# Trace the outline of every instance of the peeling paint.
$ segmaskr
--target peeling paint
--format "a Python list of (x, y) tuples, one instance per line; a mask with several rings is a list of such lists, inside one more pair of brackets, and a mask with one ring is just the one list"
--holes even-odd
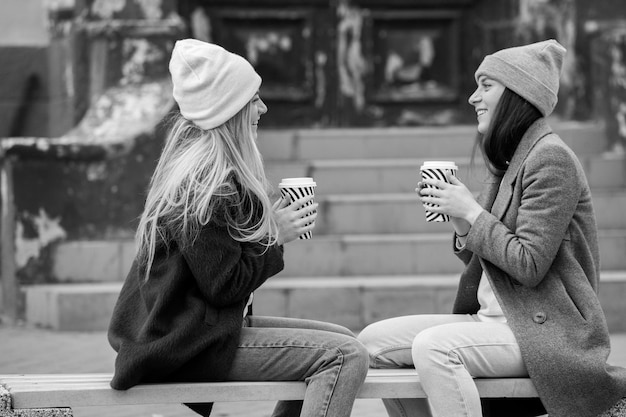
[(38, 258), (42, 250), (51, 243), (58, 240), (65, 239), (67, 235), (65, 231), (60, 225), (61, 218), (50, 218), (44, 209), (40, 208), (38, 215), (28, 215), (26, 218), (34, 227), (37, 236), (33, 238), (25, 238), (25, 228), (23, 222), (18, 220), (16, 223), (15, 248), (15, 262), (18, 269), (24, 267), (31, 258)]
[(564, 116), (569, 119), (573, 114), (577, 98), (577, 91), (584, 90), (584, 77), (578, 69), (578, 61), (576, 53), (576, 40), (577, 36), (576, 25), (576, 5), (574, 0), (519, 0), (519, 11), (516, 28), (517, 35), (525, 42), (535, 41), (537, 36), (544, 38), (549, 37), (555, 37), (568, 51), (563, 62), (561, 77), (561, 89), (565, 96)]
[(363, 78), (367, 70), (367, 66), (362, 53), (361, 37), (361, 33), (363, 21), (363, 11), (356, 7), (348, 5), (344, 0), (338, 7), (337, 12), (339, 17), (337, 47), (337, 59), (340, 89), (342, 94), (352, 98), (355, 108), (359, 111), (363, 110), (365, 103)]
[(610, 41), (611, 43), (609, 48), (611, 60), (611, 64), (610, 69), (611, 73), (610, 78), (610, 84), (617, 87), (621, 87), (626, 89), (626, 66), (624, 61), (624, 57), (621, 49), (619, 45), (622, 40), (621, 40), (619, 35), (614, 35)]
[(211, 22), (205, 11), (203, 7), (196, 7), (194, 11), (191, 14), (191, 28), (193, 36), (196, 39), (207, 42), (212, 42), (211, 31)]
[(259, 55), (272, 50), (279, 50), (285, 52), (287, 52), (291, 50), (293, 42), (291, 38), (285, 34), (275, 31), (269, 31), (267, 32), (259, 33), (254, 36), (247, 37), (246, 48), (246, 56), (250, 63), (254, 65), (258, 63)]
[(64, 77), (63, 81), (66, 93), (69, 98), (74, 98), (75, 94), (74, 85), (74, 68), (73, 64), (71, 60), (67, 60), (64, 69)]
[(159, 81), (147, 82), (137, 85), (132, 84), (111, 88), (90, 106), (88, 112), (79, 125), (63, 136), (55, 138), (29, 137), (6, 138), (0, 141), (0, 148), (5, 152), (14, 147), (30, 147), (42, 152), (46, 152), (57, 146), (72, 147), (84, 147), (90, 145), (96, 145), (113, 152), (119, 152), (121, 145), (122, 149), (129, 149), (139, 135), (153, 132), (157, 125), (172, 108), (174, 103), (171, 93), (171, 83), (168, 78)]
[(73, 9), (75, 6), (75, 0), (45, 0), (44, 5), (48, 11), (53, 11), (67, 9)]
[(608, 38), (609, 43), (610, 67), (609, 84), (611, 87), (611, 101), (613, 102), (614, 116), (617, 122), (617, 136), (613, 145), (613, 151), (619, 154), (624, 154), (624, 145), (626, 137), (626, 104), (625, 100), (626, 84), (626, 62), (624, 54), (626, 47), (626, 27), (619, 30), (615, 30)]
[(164, 60), (164, 53), (151, 42), (146, 39), (125, 39), (123, 45), (124, 51), (124, 55), (128, 57), (124, 63), (122, 69), (122, 78), (119, 84), (125, 85), (142, 82), (145, 75), (145, 68), (147, 64), (158, 62)]
[(315, 66), (316, 86), (315, 103), (315, 107), (319, 109), (323, 107), (326, 97), (326, 87), (325, 66), (327, 61), (327, 57), (325, 53), (321, 51), (317, 51), (315, 57)]
[(88, 181), (97, 181), (105, 179), (108, 174), (106, 169), (107, 165), (104, 161), (99, 163), (93, 163), (88, 166), (86, 170), (86, 176)]
[(616, 118), (618, 122), (618, 133), (622, 138), (626, 138), (626, 103), (620, 103), (618, 113), (617, 111)]
[(152, 19), (157, 20), (161, 19), (163, 15), (162, 6), (162, 0), (134, 0), (141, 8), (144, 15), (147, 19)]
[(93, 107), (94, 115), (98, 123), (94, 125), (91, 134), (83, 136), (84, 140), (90, 137), (101, 143), (109, 141), (119, 142), (121, 138), (132, 138), (143, 132), (152, 130), (172, 106), (171, 95), (171, 89), (169, 82), (161, 83), (154, 82), (140, 85), (135, 88), (124, 87), (110, 92), (97, 101)]
[(121, 12), (124, 8), (126, 4), (126, 0), (95, 0), (92, 5), (91, 10), (92, 13), (97, 16), (104, 19), (111, 19), (115, 13)]

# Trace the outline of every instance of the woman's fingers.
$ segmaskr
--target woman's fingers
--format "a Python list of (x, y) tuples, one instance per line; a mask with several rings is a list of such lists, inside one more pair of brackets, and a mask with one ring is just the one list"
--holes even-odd
[(464, 185), (452, 172), (448, 171), (446, 171), (446, 177), (449, 183), (456, 186), (460, 186)]
[[(317, 217), (318, 213), (317, 214), (316, 208), (312, 211), (306, 213), (308, 214), (298, 215), (298, 219), (297, 221), (300, 225), (315, 221)], [(299, 211), (295, 213), (300, 213), (300, 211)]]
[(276, 211), (282, 209), (283, 209), (288, 206), (292, 202), (289, 200), (291, 200), (289, 196), (287, 195), (288, 196), (283, 196), (273, 203), (273, 210)]
[(314, 203), (303, 206), (293, 212), (299, 217), (302, 217), (312, 215), (310, 214), (316, 213), (318, 205), (318, 203)]
[(437, 188), (426, 187), (419, 190), (418, 194), (422, 197), (440, 197), (443, 193), (441, 189)]
[(440, 206), (441, 201), (438, 197), (422, 196), (421, 199), (420, 199), (423, 204), (434, 205)]
[(308, 204), (313, 201), (314, 197), (313, 195), (306, 195), (308, 196), (301, 197), (291, 202), (291, 206), (292, 205), (296, 207), (300, 207)]
[(429, 189), (434, 187), (435, 188), (443, 189), (450, 184), (445, 181), (444, 181), (437, 179), (424, 179), (422, 182), (422, 189)]
[(286, 243), (298, 238), (301, 235), (312, 230), (315, 226), (315, 222), (317, 218), (317, 213), (318, 203), (314, 203), (314, 195), (306, 196), (290, 201), (284, 198), (274, 204), (276, 216), (279, 226), (279, 234), (282, 236), (281, 243)]

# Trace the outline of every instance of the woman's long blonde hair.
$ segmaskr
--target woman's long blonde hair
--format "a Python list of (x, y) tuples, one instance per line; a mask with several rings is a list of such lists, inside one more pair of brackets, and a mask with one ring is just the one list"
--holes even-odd
[(232, 238), (242, 242), (257, 242), (270, 246), (276, 242), (278, 228), (272, 214), (272, 206), (269, 196), (269, 185), (264, 172), (263, 161), (252, 132), (250, 102), (238, 113), (224, 124), (214, 129), (204, 130), (177, 114), (174, 118), (159, 161), (151, 179), (145, 207), (136, 232), (137, 258), (140, 268), (145, 268), (145, 278), (148, 279), (156, 251), (165, 245), (167, 250), (172, 239), (184, 247), (192, 245), (202, 227), (209, 223), (218, 210), (226, 216), (219, 221), (225, 221)]

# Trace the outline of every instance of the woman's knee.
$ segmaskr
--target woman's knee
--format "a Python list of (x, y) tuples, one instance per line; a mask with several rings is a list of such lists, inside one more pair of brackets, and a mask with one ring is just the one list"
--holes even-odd
[(444, 347), (445, 342), (441, 338), (445, 338), (445, 334), (441, 334), (441, 329), (435, 327), (423, 330), (414, 338), (412, 346), (411, 353), (416, 370), (423, 373), (443, 363), (447, 360), (448, 353)]
[(341, 325), (333, 323), (326, 323), (322, 324), (322, 330), (325, 330), (340, 334), (346, 335), (354, 338), (356, 337), (354, 333), (355, 332), (353, 332), (347, 328)]
[(393, 319), (389, 319), (371, 324), (364, 329), (358, 334), (357, 338), (366, 348), (369, 353), (370, 361), (371, 368), (391, 368), (402, 367), (411, 365), (410, 356), (410, 338), (406, 338), (406, 330), (394, 325)]
[(385, 348), (388, 339), (385, 332), (385, 326), (383, 326), (378, 322), (367, 326), (358, 334), (357, 339), (364, 347), (368, 353), (370, 360), (371, 367), (376, 367), (380, 357)]
[(372, 346), (379, 338), (378, 332), (376, 329), (378, 323), (374, 323), (367, 326), (358, 333), (357, 338), (369, 351), (370, 346)]
[[(393, 323), (394, 318), (373, 323), (367, 326), (358, 334), (357, 338), (368, 350), (371, 354), (379, 351), (387, 347), (390, 343), (395, 344), (393, 341), (397, 339), (397, 330)], [(400, 329), (399, 333), (405, 333), (405, 329)]]
[(356, 355), (358, 358), (358, 367), (363, 375), (363, 380), (367, 373), (370, 366), (370, 358), (369, 353), (366, 347), (362, 343), (355, 339), (353, 343), (356, 345), (356, 351), (357, 351)]
[(357, 340), (353, 338), (347, 338), (342, 344), (338, 346), (339, 356), (341, 356), (339, 362), (343, 368), (349, 368), (349, 372), (352, 377), (358, 380), (364, 380), (367, 374), (369, 367), (369, 354), (365, 346)]

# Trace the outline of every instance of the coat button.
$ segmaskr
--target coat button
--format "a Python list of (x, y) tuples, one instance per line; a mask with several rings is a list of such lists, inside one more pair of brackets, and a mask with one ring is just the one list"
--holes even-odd
[(534, 315), (533, 320), (534, 322), (538, 324), (542, 324), (546, 321), (547, 317), (546, 313), (542, 312), (538, 312)]

